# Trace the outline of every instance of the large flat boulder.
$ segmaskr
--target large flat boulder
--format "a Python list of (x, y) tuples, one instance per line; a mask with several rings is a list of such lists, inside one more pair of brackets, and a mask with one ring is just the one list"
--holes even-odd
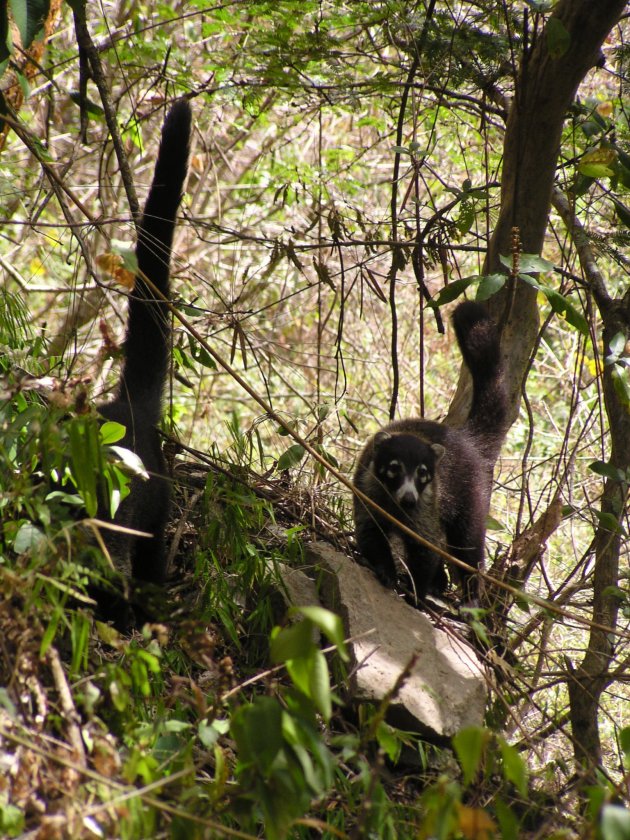
[(409, 674), (392, 699), (388, 716), (392, 723), (439, 740), (448, 738), (466, 726), (483, 724), (487, 693), (487, 676), (473, 648), (451, 628), (440, 629), (424, 614), (384, 587), (371, 572), (324, 543), (314, 543), (307, 550), (307, 564), (317, 570), (321, 604), (340, 615), (344, 620), (347, 636), (354, 639), (349, 646), (352, 660), (349, 692), (355, 701), (378, 702), (391, 693), (402, 673), (412, 663)]

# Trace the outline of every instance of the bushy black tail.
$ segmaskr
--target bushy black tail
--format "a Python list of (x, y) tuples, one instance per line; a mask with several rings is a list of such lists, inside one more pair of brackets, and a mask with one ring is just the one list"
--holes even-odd
[(466, 301), (459, 304), (453, 314), (453, 323), (461, 353), (472, 377), (473, 385), (472, 401), (465, 427), (474, 437), (482, 453), (492, 464), (496, 461), (507, 430), (507, 400), (501, 360), (499, 334), (494, 322), (483, 306), (476, 302)]
[[(160, 145), (152, 183), (140, 225), (136, 249), (138, 270), (149, 278), (166, 298), (170, 298), (169, 267), (176, 213), (180, 202), (187, 169), (191, 123), (190, 105), (184, 100), (178, 100), (170, 109), (163, 125)], [(147, 287), (139, 274), (136, 279), (134, 292), (130, 298), (124, 362), (120, 385), (119, 398), (141, 406), (146, 418), (157, 425), (161, 415), (161, 400), (170, 357), (168, 318), (168, 310)]]

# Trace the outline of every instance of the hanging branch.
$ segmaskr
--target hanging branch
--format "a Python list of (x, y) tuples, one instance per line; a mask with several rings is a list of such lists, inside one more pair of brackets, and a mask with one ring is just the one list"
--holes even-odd
[[(398, 397), (399, 383), (400, 378), (397, 347), (398, 333), (398, 327), (396, 307), (396, 282), (398, 270), (406, 265), (401, 249), (398, 243), (397, 224), (398, 183), (400, 174), (400, 151), (395, 151), (394, 166), (392, 181), (391, 212), (392, 226), (392, 262), (389, 273), (389, 301), (392, 323), (391, 346), (391, 355), (393, 382), (389, 413), (390, 420), (394, 419)], [(396, 139), (396, 146), (401, 147), (403, 140), (403, 132), (408, 98), (420, 61), (428, 33), (429, 24), (432, 18), (436, 0), (430, 0), (427, 10), (422, 31), (417, 43), (415, 54), (404, 84), (397, 124)]]
[[(80, 66), (83, 74), (85, 66), (82, 56), (86, 57), (92, 78), (98, 89), (106, 121), (112, 140), (129, 206), (133, 218), (137, 225), (140, 218), (140, 209), (127, 156), (125, 152), (107, 82), (104, 75), (98, 52), (92, 40), (86, 20), (86, 0), (75, 0), (71, 4), (73, 10), (76, 34), (81, 58)], [(84, 88), (84, 82), (82, 78), (80, 89)]]

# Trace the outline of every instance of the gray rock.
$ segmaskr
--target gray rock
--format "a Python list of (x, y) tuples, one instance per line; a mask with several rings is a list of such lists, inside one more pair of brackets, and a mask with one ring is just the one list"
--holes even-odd
[(352, 661), (350, 683), (351, 699), (377, 703), (392, 692), (405, 669), (409, 667), (409, 674), (391, 700), (388, 717), (392, 723), (438, 740), (450, 737), (464, 727), (483, 723), (487, 695), (486, 674), (473, 648), (453, 631), (435, 628), (428, 616), (410, 606), (394, 593), (384, 588), (370, 571), (324, 543), (316, 543), (308, 548), (307, 561), (319, 570), (321, 604), (342, 616), (348, 637), (355, 639), (349, 644)]

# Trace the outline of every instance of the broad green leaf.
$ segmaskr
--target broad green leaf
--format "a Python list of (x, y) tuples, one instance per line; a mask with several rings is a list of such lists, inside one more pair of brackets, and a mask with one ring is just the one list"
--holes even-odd
[(482, 277), (477, 290), (476, 296), (476, 300), (480, 301), (484, 301), (488, 299), (503, 287), (506, 282), (507, 276), (503, 274), (494, 274), (492, 275), (486, 275)]
[[(554, 269), (554, 264), (548, 260), (537, 254), (529, 254), (523, 253), (519, 255), (519, 271), (523, 274), (537, 274), (543, 272), (552, 272)], [(499, 255), (500, 263), (511, 270), (512, 268), (512, 255)]]
[(462, 767), (464, 782), (467, 785), (472, 782), (480, 767), (485, 747), (489, 740), (490, 736), (489, 732), (483, 728), (479, 727), (468, 727), (457, 733), (453, 738), (453, 745), (459, 761)]
[(571, 41), (570, 35), (558, 17), (551, 17), (547, 22), (545, 32), (549, 53), (553, 59), (559, 59), (566, 53), (569, 48)]
[(613, 177), (615, 173), (611, 167), (603, 163), (590, 163), (581, 161), (578, 165), (578, 170), (581, 174), (590, 178), (598, 179), (602, 178)]
[[(287, 672), (295, 687), (306, 697), (311, 699), (310, 673), (312, 664), (310, 656), (303, 656), (286, 661)], [(311, 653), (316, 649), (313, 646)]]
[(88, 114), (93, 117), (98, 118), (104, 117), (104, 112), (103, 108), (88, 97), (84, 97), (82, 102), (80, 93), (77, 91), (70, 91), (68, 95), (71, 100), (78, 106), (83, 106)]
[(527, 796), (527, 770), (525, 762), (515, 747), (512, 746), (502, 739), (499, 739), (499, 746), (503, 762), (503, 770), (505, 779), (513, 784), (523, 798)]
[(209, 725), (206, 721), (200, 721), (198, 726), (197, 735), (200, 741), (205, 748), (208, 749), (212, 748), (218, 740), (220, 734), (212, 724)]
[(461, 278), (443, 287), (435, 297), (435, 305), (440, 306), (449, 303), (458, 297), (472, 284), (479, 281), (481, 277), (475, 276), (476, 277)]
[(612, 513), (599, 511), (595, 511), (595, 513), (600, 525), (605, 529), (613, 533), (623, 533), (623, 529), (618, 520)]
[(105, 445), (110, 445), (115, 443), (122, 439), (126, 432), (126, 428), (124, 425), (114, 421), (107, 421), (100, 426), (100, 435), (101, 443)]
[(617, 586), (612, 586), (612, 585), (604, 588), (602, 592), (603, 596), (611, 596), (617, 598), (620, 602), (624, 602), (627, 598), (627, 594), (624, 590)]
[(505, 530), (505, 526), (501, 522), (489, 515), (486, 518), (486, 528), (489, 530)]
[(300, 463), (304, 456), (305, 452), (304, 447), (299, 444), (294, 444), (278, 457), (277, 470), (279, 471), (283, 471), (291, 468)]
[(402, 742), (396, 735), (395, 730), (388, 724), (382, 721), (377, 726), (376, 737), (379, 745), (393, 764), (398, 761), (402, 747)]
[(276, 664), (290, 660), (309, 656), (314, 646), (313, 637), (313, 626), (310, 621), (304, 620), (285, 628), (273, 638), (270, 648), (271, 661)]
[(49, 4), (48, 0), (10, 0), (12, 14), (13, 20), (20, 33), (21, 45), (23, 49), (27, 49), (43, 27), (49, 8)]
[(501, 840), (519, 840), (520, 834), (520, 824), (518, 819), (508, 805), (498, 797), (494, 805), (496, 817), (501, 831)]
[(466, 234), (471, 228), (475, 219), (475, 213), (474, 202), (466, 200), (461, 202), (459, 215), (455, 223), (458, 231), (462, 234)]
[(620, 805), (607, 804), (602, 808), (601, 825), (601, 832), (603, 840), (630, 840), (630, 810)]
[(210, 369), (216, 369), (216, 363), (208, 351), (201, 345), (198, 342), (191, 334), (188, 335), (190, 351), (192, 358), (201, 365)]
[(347, 661), (348, 656), (346, 651), (344, 638), (345, 638), (343, 623), (340, 617), (331, 611), (319, 606), (300, 606), (291, 609), (290, 614), (301, 614), (320, 630), (336, 646), (342, 658)]
[(283, 745), (282, 728), (282, 712), (277, 700), (271, 697), (259, 697), (252, 703), (238, 709), (232, 719), (231, 732), (237, 743), (240, 760), (247, 764), (252, 764), (260, 768), (263, 773), (268, 772), (273, 762)]
[(609, 343), (610, 356), (613, 357), (611, 361), (617, 361), (618, 359), (624, 352), (626, 343), (626, 338), (624, 333), (620, 331), (616, 333)]
[(610, 479), (616, 481), (623, 481), (625, 477), (624, 473), (616, 467), (609, 463), (600, 461), (593, 461), (588, 467), (593, 473)]
[(31, 522), (26, 522), (20, 526), (13, 544), (13, 548), (17, 555), (32, 551), (45, 544), (46, 540), (45, 534)]

